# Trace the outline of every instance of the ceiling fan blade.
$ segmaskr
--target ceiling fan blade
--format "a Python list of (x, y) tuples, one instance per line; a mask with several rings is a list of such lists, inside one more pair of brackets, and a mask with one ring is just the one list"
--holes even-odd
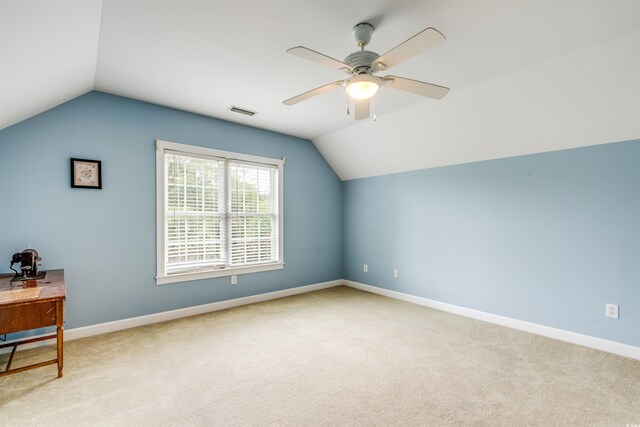
[(355, 101), (355, 120), (360, 120), (368, 118), (370, 114), (370, 99), (365, 99), (361, 100), (357, 99)]
[(293, 55), (309, 60), (313, 61), (325, 66), (336, 69), (341, 70), (348, 72), (351, 71), (352, 67), (338, 60), (313, 50), (307, 48), (302, 46), (298, 46), (288, 49), (286, 52)]
[(427, 97), (437, 99), (441, 99), (449, 92), (449, 88), (424, 82), (401, 77), (391, 75), (383, 77), (383, 84), (388, 87), (413, 93)]
[(374, 65), (380, 70), (386, 70), (414, 56), (438, 45), (447, 40), (437, 29), (429, 27), (389, 51), (374, 61)]
[(333, 82), (311, 90), (283, 101), (283, 104), (291, 106), (315, 96), (322, 94), (331, 90), (335, 88), (343, 85), (343, 81), (342, 80)]

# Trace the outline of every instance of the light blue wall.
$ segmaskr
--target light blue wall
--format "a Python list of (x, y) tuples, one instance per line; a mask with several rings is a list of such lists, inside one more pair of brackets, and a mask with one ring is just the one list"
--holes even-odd
[[(640, 344), (640, 140), (341, 182), (309, 141), (97, 92), (92, 92), (0, 132), (0, 272), (7, 272), (11, 254), (30, 245), (42, 252), (44, 269), (65, 268), (68, 288), (67, 329), (341, 278), (633, 345)], [(285, 169), (285, 270), (239, 276), (239, 286), (230, 286), (228, 278), (155, 286), (155, 142), (156, 138), (269, 157), (288, 157)], [(100, 191), (69, 188), (69, 157), (102, 159), (104, 188)], [(620, 320), (604, 318), (604, 303), (620, 303)], [(392, 268), (400, 268), (400, 278), (392, 279)], [(362, 273), (363, 263), (369, 263), (369, 273)]]
[[(97, 92), (92, 92), (0, 132), (0, 272), (9, 272), (10, 255), (30, 245), (41, 253), (43, 269), (64, 268), (68, 292), (66, 327), (72, 328), (342, 278), (341, 182), (310, 141)], [(240, 275), (237, 286), (230, 286), (228, 277), (159, 286), (155, 284), (156, 252), (155, 139), (161, 139), (274, 158), (287, 157), (284, 174), (285, 268), (277, 271)], [(71, 189), (69, 181), (69, 157), (100, 159), (103, 166), (103, 190)]]
[[(345, 182), (343, 195), (344, 273), (346, 279), (457, 305), (637, 346), (640, 342), (640, 140), (585, 148), (409, 172)], [(605, 318), (605, 303), (620, 303), (620, 320)], [(400, 278), (391, 278), (394, 267), (400, 270)], [(370, 265), (368, 274), (361, 271), (364, 263)]]

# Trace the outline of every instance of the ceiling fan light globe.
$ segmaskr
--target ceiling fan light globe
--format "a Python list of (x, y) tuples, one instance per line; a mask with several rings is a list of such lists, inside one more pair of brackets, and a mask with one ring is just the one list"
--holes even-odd
[(380, 87), (377, 81), (373, 79), (361, 78), (356, 78), (347, 83), (346, 91), (351, 98), (363, 100), (368, 99), (374, 96), (378, 91)]

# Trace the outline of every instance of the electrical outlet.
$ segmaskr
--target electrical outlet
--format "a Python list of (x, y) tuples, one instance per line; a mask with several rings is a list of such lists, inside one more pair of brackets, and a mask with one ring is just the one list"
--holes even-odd
[(616, 304), (606, 304), (606, 317), (609, 317), (618, 319), (619, 317), (619, 306)]
[(364, 264), (363, 266), (363, 270), (364, 272), (368, 272), (368, 264)]
[(231, 278), (231, 285), (237, 285), (237, 277), (236, 275), (232, 275)]
[(398, 269), (394, 269), (393, 272), (393, 276), (394, 278), (398, 278), (399, 276), (399, 271)]

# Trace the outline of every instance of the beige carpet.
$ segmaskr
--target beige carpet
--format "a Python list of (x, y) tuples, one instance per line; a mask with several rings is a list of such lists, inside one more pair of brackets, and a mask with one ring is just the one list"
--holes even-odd
[[(66, 343), (65, 378), (56, 379), (53, 366), (0, 379), (0, 426), (38, 425), (119, 425), (142, 426), (187, 425), (382, 425), (613, 425), (640, 424), (640, 362), (343, 287), (339, 287), (292, 297)], [(17, 362), (25, 363), (47, 356), (41, 348), (20, 353)]]

